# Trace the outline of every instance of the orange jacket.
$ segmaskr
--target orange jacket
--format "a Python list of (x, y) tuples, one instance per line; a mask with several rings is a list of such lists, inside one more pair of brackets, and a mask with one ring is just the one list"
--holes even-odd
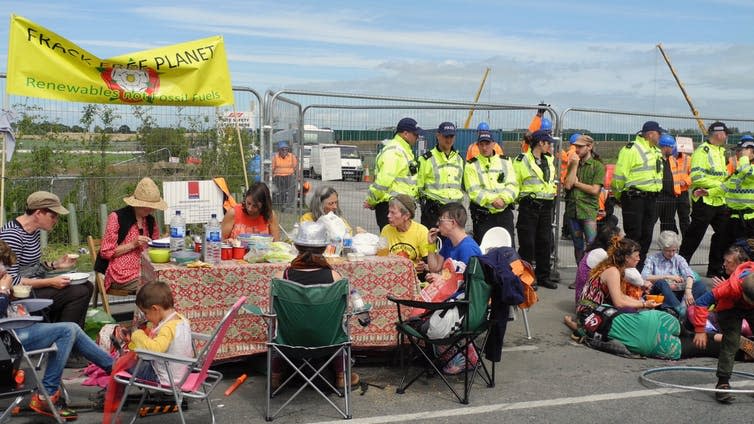
[(727, 171), (728, 175), (732, 175), (735, 171), (737, 167), (737, 159), (735, 156), (731, 156), (728, 160), (727, 167)]
[[(535, 115), (529, 125), (528, 130), (529, 133), (532, 133), (540, 129), (542, 117), (535, 114)], [(524, 153), (528, 152), (530, 146), (524, 141), (522, 141), (521, 146), (521, 152)]]
[(687, 191), (691, 184), (690, 171), (690, 157), (680, 152), (677, 157), (672, 155), (667, 159), (670, 165), (674, 183), (673, 187), (675, 195), (679, 196), (682, 192)]
[(570, 145), (568, 151), (561, 150), (560, 155), (560, 180), (563, 185), (564, 183), (568, 168), (568, 159), (571, 153), (575, 152), (575, 145)]
[(284, 158), (281, 157), (280, 154), (276, 154), (273, 158), (272, 162), (272, 166), (273, 176), (289, 176), (294, 174), (297, 167), (298, 163), (297, 159), (294, 154), (290, 153)]
[[(466, 154), (466, 160), (468, 161), (480, 154), (479, 153), (479, 148), (476, 142), (468, 147)], [(503, 149), (496, 141), (493, 145), (494, 155), (503, 155)]]

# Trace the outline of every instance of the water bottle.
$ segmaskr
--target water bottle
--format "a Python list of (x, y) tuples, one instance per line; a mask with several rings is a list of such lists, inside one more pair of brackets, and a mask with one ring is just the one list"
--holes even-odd
[(184, 240), (186, 227), (185, 221), (181, 214), (180, 210), (176, 210), (175, 216), (171, 219), (170, 224), (170, 251), (177, 251), (184, 250), (185, 244)]
[(369, 310), (365, 309), (365, 305), (361, 296), (357, 289), (353, 288), (350, 291), (351, 305), (353, 314), (356, 315), (359, 323), (362, 327), (366, 327), (371, 322), (371, 318)]
[(205, 231), (206, 243), (206, 256), (205, 261), (214, 265), (218, 265), (221, 260), (221, 229), (220, 224), (215, 214), (212, 214), (210, 220), (207, 224)]
[(296, 239), (299, 231), (299, 224), (297, 221), (295, 224), (294, 222), (293, 228), (289, 236), (291, 242), (295, 242)]

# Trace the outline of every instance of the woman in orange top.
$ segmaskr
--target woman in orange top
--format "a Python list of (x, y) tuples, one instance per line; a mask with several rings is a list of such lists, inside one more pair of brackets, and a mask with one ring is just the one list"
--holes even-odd
[(236, 238), (240, 234), (246, 233), (259, 234), (272, 234), (274, 242), (280, 240), (280, 232), (278, 218), (272, 208), (272, 201), (269, 188), (265, 183), (257, 182), (250, 187), (245, 194), (244, 202), (237, 205), (226, 214), (221, 225), (222, 229), (223, 239), (232, 238)]

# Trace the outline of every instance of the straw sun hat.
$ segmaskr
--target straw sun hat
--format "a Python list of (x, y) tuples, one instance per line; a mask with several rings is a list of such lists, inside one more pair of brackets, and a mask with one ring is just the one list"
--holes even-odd
[(125, 197), (123, 200), (127, 205), (134, 207), (143, 207), (161, 210), (167, 209), (167, 203), (161, 198), (159, 189), (153, 180), (147, 177), (145, 177), (138, 183), (132, 196)]

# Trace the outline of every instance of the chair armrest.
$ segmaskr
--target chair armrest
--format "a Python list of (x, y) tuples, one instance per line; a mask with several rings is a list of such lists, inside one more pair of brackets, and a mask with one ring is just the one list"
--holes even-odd
[(9, 330), (24, 328), (34, 324), (43, 320), (43, 317), (39, 316), (26, 316), (20, 317), (6, 318), (0, 319), (0, 329)]
[(391, 296), (387, 296), (388, 300), (395, 303), (399, 305), (430, 310), (438, 310), (449, 309), (456, 306), (460, 306), (463, 307), (469, 304), (469, 300), (459, 300), (451, 302), (428, 302), (420, 301), (409, 299), (402, 299), (394, 298)]
[(52, 305), (53, 301), (52, 299), (36, 298), (30, 298), (26, 299), (22, 299), (13, 301), (12, 304), (17, 305), (23, 305), (28, 312), (36, 312)]
[(145, 360), (159, 360), (178, 363), (189, 365), (196, 363), (196, 358), (187, 357), (167, 354), (167, 353), (156, 352), (140, 349), (135, 349), (134, 351), (140, 359)]

